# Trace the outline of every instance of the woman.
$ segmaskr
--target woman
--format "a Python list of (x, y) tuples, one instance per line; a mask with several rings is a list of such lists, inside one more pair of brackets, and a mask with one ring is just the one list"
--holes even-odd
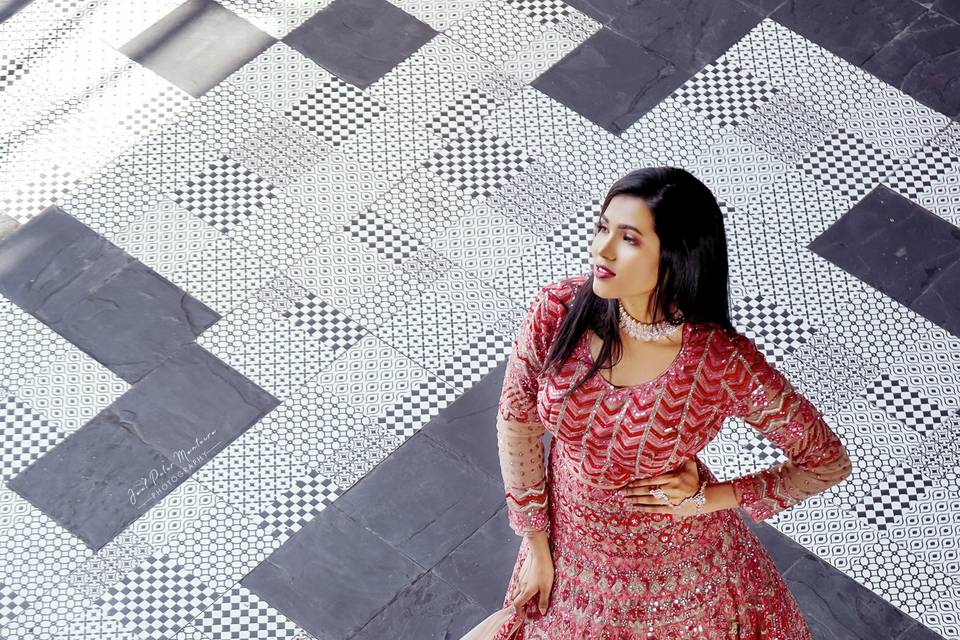
[[(496, 637), (520, 623), (517, 640), (751, 639), (810, 640), (812, 636), (797, 605), (764, 547), (734, 510), (740, 508), (754, 521), (761, 521), (844, 480), (852, 471), (847, 451), (815, 407), (769, 364), (753, 342), (730, 325), (727, 252), (722, 216), (713, 194), (699, 181), (681, 168), (636, 169), (616, 182), (605, 197), (592, 244), (594, 272), (552, 282), (541, 289), (520, 326), (507, 367), (497, 418), (498, 445), (510, 525), (523, 539), (503, 604), (515, 609)], [(727, 416), (740, 417), (780, 448), (789, 461), (721, 483), (695, 455), (714, 438)], [(545, 428), (553, 435), (546, 469), (542, 436)]]

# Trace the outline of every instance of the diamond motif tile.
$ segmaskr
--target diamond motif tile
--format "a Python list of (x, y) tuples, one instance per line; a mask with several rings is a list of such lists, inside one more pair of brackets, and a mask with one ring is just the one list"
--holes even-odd
[[(553, 0), (374, 0), (90, 2), (27, 3), (0, 24), (0, 217), (11, 230), (55, 205), (221, 316), (199, 330), (196, 344), (278, 401), (95, 551), (6, 485), (0, 485), (0, 634), (11, 640), (278, 637), (336, 637), (373, 636), (434, 584), (336, 506), (374, 470), (505, 359), (525, 304), (542, 283), (589, 270), (591, 225), (612, 182), (638, 165), (681, 166), (695, 173), (718, 197), (728, 244), (732, 319), (821, 411), (852, 454), (855, 474), (844, 483), (769, 520), (770, 525), (811, 552), (792, 578), (802, 583), (817, 571), (838, 571), (943, 637), (960, 637), (960, 502), (960, 354), (959, 264), (949, 244), (960, 224), (960, 126), (921, 101), (923, 71), (945, 64), (916, 56), (952, 30), (944, 2), (921, 7), (882, 2), (851, 19), (847, 0), (830, 7), (791, 2), (747, 32), (739, 27), (776, 8), (762, 0), (693, 3), (683, 15), (667, 2), (619, 7)], [(0, 462), (6, 480), (28, 471), (135, 388), (8, 299), (0, 299), (0, 428), (6, 436)], [(320, 622), (355, 573), (282, 595), (254, 579), (298, 544), (313, 563), (325, 552), (334, 572), (362, 538), (377, 567), (396, 566), (403, 577), (371, 597), (346, 600)], [(725, 479), (784, 460), (782, 453), (745, 423), (731, 419), (702, 454)], [(889, 44), (873, 40), (913, 13), (921, 17)], [(122, 52), (165, 33), (141, 65)], [(869, 50), (879, 53), (861, 69), (836, 54)], [(840, 14), (844, 20), (808, 31), (810, 15), (822, 22)], [(133, 282), (113, 279), (125, 294), (143, 294)], [(856, 39), (836, 41), (854, 24)], [(175, 30), (170, 20), (192, 12)]]

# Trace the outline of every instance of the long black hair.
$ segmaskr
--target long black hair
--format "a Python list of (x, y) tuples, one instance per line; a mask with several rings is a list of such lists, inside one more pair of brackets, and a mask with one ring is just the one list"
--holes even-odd
[[(692, 323), (715, 323), (726, 330), (733, 330), (730, 315), (727, 245), (722, 213), (714, 195), (702, 182), (684, 169), (672, 167), (647, 167), (634, 170), (620, 178), (611, 186), (601, 207), (600, 216), (604, 213), (613, 197), (621, 193), (641, 197), (652, 212), (654, 230), (659, 239), (660, 251), (657, 281), (648, 301), (654, 319), (677, 323), (681, 320)], [(593, 293), (592, 285), (594, 276), (591, 272), (570, 304), (543, 365), (545, 369), (559, 366), (568, 359), (584, 331), (590, 327), (603, 341), (603, 345), (590, 370), (565, 395), (572, 393), (610, 360), (609, 369), (615, 364), (611, 357), (614, 352), (618, 362), (622, 352), (617, 299), (604, 299)]]

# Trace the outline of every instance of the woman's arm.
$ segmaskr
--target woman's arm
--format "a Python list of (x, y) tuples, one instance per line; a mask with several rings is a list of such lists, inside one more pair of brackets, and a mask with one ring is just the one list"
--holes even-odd
[(544, 463), (543, 426), (537, 414), (538, 373), (546, 357), (550, 341), (550, 333), (555, 323), (558, 301), (552, 300), (552, 283), (540, 290), (522, 321), (508, 361), (499, 403), (496, 423), (499, 460), (503, 479), (510, 526), (519, 536), (545, 530), (548, 519), (547, 496)]
[(823, 492), (851, 475), (852, 467), (850, 459), (840, 439), (809, 400), (795, 389), (782, 373), (771, 365), (752, 340), (740, 333), (732, 338), (735, 349), (724, 370), (721, 383), (726, 393), (726, 415), (739, 417), (755, 428), (782, 451), (789, 459), (761, 470), (735, 478), (729, 482), (736, 502), (754, 521), (764, 520), (810, 496)]

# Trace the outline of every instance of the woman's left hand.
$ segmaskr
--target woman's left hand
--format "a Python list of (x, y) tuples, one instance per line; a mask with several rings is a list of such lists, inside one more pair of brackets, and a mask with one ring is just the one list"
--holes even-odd
[[(685, 498), (698, 493), (701, 482), (695, 459), (690, 459), (673, 471), (651, 478), (634, 480), (619, 490), (625, 494), (625, 502), (641, 511), (656, 513), (668, 513), (680, 518), (696, 514), (696, 505), (691, 499), (679, 507), (670, 506), (678, 504)], [(669, 505), (649, 492), (659, 486), (669, 499)]]

